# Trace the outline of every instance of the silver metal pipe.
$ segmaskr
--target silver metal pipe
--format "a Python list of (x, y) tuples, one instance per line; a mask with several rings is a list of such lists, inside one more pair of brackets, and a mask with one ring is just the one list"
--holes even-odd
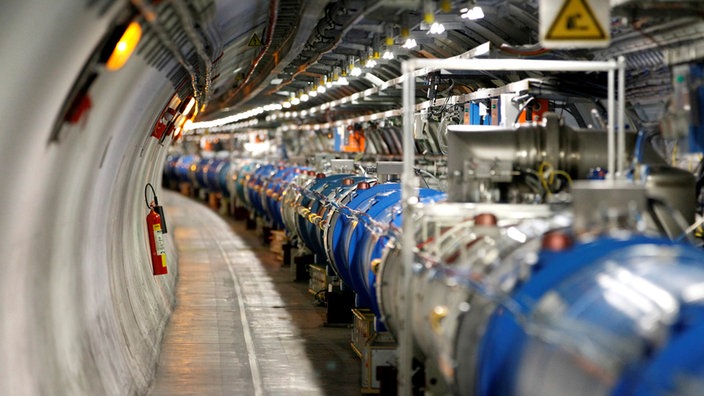
[(514, 71), (518, 70), (527, 71), (550, 71), (563, 72), (576, 71), (574, 72), (605, 71), (614, 70), (618, 67), (615, 60), (603, 61), (572, 61), (550, 60), (510, 59), (414, 59), (416, 69), (422, 68), (437, 69), (443, 68), (454, 70), (481, 70), (504, 71)]
[[(576, 129), (563, 124), (556, 113), (547, 112), (543, 116), (543, 125), (523, 125), (511, 128), (465, 125), (448, 126), (447, 138), (448, 150), (448, 174), (453, 175), (455, 171), (464, 174), (467, 160), (494, 161), (509, 163), (521, 169), (537, 169), (542, 161), (547, 161), (558, 168), (567, 172), (574, 178), (580, 179), (586, 177), (590, 170), (596, 167), (606, 167), (608, 159), (603, 149), (608, 145), (608, 136), (605, 130), (591, 129)], [(624, 133), (624, 146), (618, 154), (628, 161), (635, 145), (636, 136), (633, 132)]]
[(625, 59), (623, 56), (619, 56), (617, 61), (618, 69), (618, 131), (617, 142), (618, 146), (617, 151), (617, 169), (616, 176), (621, 179), (625, 178), (624, 170), (625, 164), (624, 152), (625, 148)]
[(615, 108), (614, 103), (614, 91), (615, 77), (614, 70), (608, 70), (608, 87), (607, 106), (608, 112), (607, 116), (608, 150), (608, 170), (607, 179), (611, 180), (615, 180), (614, 174), (616, 169), (615, 162), (615, 146), (614, 123), (615, 118), (614, 115)]
[(415, 191), (414, 155), (413, 122), (415, 103), (415, 77), (414, 73), (416, 58), (402, 62), (402, 72), (404, 77), (403, 86), (403, 103), (404, 107), (403, 120), (403, 168), (401, 197), (403, 205), (402, 233), (402, 243), (406, 248), (401, 251), (403, 267), (403, 295), (398, 297), (402, 300), (404, 317), (400, 319), (402, 324), (400, 329), (399, 340), (398, 385), (399, 395), (406, 396), (412, 395), (412, 388), (413, 331), (411, 327), (412, 305), (410, 300), (413, 258), (413, 250), (415, 234), (412, 211), (414, 204), (418, 201)]

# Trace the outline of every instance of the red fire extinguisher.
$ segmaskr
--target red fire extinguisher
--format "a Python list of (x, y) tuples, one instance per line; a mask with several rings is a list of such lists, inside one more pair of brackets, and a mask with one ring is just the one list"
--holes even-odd
[[(150, 211), (146, 218), (147, 225), (147, 229), (149, 237), (150, 251), (152, 263), (153, 275), (158, 275), (167, 274), (167, 267), (165, 245), (163, 235), (166, 231), (162, 207), (158, 205), (158, 200), (152, 185), (148, 183), (145, 187), (145, 201)], [(147, 198), (148, 188), (151, 188), (154, 198), (154, 202), (150, 204)]]

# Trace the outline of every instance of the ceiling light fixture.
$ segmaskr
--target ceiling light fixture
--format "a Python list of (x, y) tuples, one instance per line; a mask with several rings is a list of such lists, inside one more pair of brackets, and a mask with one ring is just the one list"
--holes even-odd
[(303, 91), (301, 91), (299, 95), (300, 101), (305, 102), (307, 102), (309, 99), (309, 95)]
[(195, 98), (191, 97), (187, 103), (185, 108), (182, 113), (182, 114), (187, 115), (190, 113), (196, 103), (196, 102)]
[(383, 53), (382, 57), (383, 59), (390, 60), (394, 59), (394, 57), (393, 52), (388, 49)]
[(113, 50), (105, 64), (107, 69), (111, 71), (115, 71), (121, 68), (128, 60), (137, 46), (142, 36), (142, 29), (139, 23), (135, 22), (131, 22), (125, 29), (121, 36), (115, 45)]
[(417, 44), (416, 40), (412, 38), (408, 38), (402, 47), (408, 49), (416, 48)]
[(481, 19), (485, 16), (481, 7), (477, 6), (474, 7), (470, 9), (462, 9), (467, 11), (461, 14), (461, 18), (463, 19), (476, 20)]
[(441, 34), (445, 32), (445, 28), (443, 24), (437, 22), (433, 22), (429, 29), (428, 34)]
[(360, 67), (353, 67), (350, 72), (350, 76), (357, 77), (359, 77), (362, 73), (362, 71)]

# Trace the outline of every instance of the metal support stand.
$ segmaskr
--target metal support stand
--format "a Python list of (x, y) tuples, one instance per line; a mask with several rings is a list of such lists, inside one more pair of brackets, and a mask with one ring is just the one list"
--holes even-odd
[(615, 180), (616, 160), (615, 153), (615, 149), (614, 118), (615, 107), (614, 98), (615, 75), (614, 70), (608, 70), (608, 76), (607, 111), (607, 119), (608, 153), (608, 162), (607, 160), (608, 173), (606, 176), (607, 180)]
[(404, 316), (400, 321), (398, 375), (398, 394), (402, 396), (412, 394), (412, 383), (413, 337), (411, 319), (412, 315), (411, 292), (412, 267), (414, 254), (413, 249), (415, 236), (413, 220), (413, 209), (418, 200), (415, 190), (416, 186), (414, 168), (413, 111), (415, 104), (415, 65), (414, 60), (409, 60), (402, 63), (403, 81), (403, 106), (405, 110), (403, 116), (403, 153), (402, 198), (403, 212), (402, 225), (403, 229), (401, 254), (404, 267), (403, 294), (398, 296), (404, 307)]
[[(416, 192), (417, 185), (414, 168), (413, 114), (415, 107), (415, 79), (417, 70), (425, 68), (429, 71), (444, 69), (454, 70), (517, 71), (590, 72), (595, 71), (608, 73), (608, 162), (610, 178), (623, 177), (625, 138), (623, 110), (625, 106), (625, 61), (621, 58), (617, 61), (562, 61), (515, 59), (410, 59), (402, 62), (403, 82), (403, 157), (404, 163), (402, 181), (403, 220), (402, 255), (404, 270), (403, 289), (398, 297), (400, 303), (404, 304), (404, 318), (400, 318), (398, 375), (399, 395), (412, 395), (412, 387), (413, 334), (411, 326), (412, 308), (410, 301), (412, 295), (411, 284), (413, 268), (415, 224), (413, 220), (414, 213), (418, 200)], [(619, 88), (618, 92), (619, 106), (618, 126), (619, 136), (619, 159), (616, 161), (615, 116), (615, 73), (618, 69), (619, 75)]]
[(621, 56), (617, 58), (618, 76), (618, 108), (617, 112), (618, 120), (618, 137), (616, 178), (621, 179), (625, 179), (626, 175), (624, 174), (626, 142), (625, 137), (625, 57)]

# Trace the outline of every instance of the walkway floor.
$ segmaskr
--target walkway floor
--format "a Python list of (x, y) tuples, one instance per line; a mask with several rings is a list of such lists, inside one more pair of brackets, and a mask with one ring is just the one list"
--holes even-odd
[(325, 311), (316, 305), (305, 284), (293, 282), (289, 267), (283, 267), (272, 253), (258, 243), (256, 235), (251, 231), (246, 231), (244, 224), (224, 219), (204, 205), (175, 193), (164, 192), (169, 232), (173, 232), (179, 253), (179, 274), (175, 310), (166, 331), (155, 380), (149, 395), (360, 395), (360, 364), (349, 347), (350, 329), (323, 327)]

